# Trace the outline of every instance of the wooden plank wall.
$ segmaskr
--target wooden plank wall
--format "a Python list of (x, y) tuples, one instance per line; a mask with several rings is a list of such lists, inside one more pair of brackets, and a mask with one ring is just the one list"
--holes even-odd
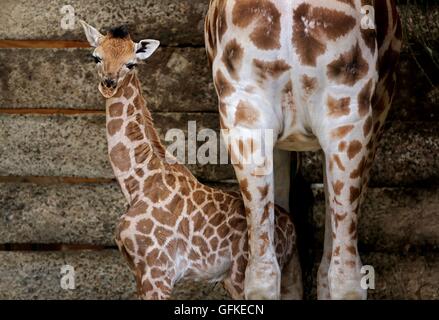
[[(49, 298), (74, 299), (132, 299), (134, 290), (133, 280), (127, 268), (114, 247), (113, 232), (117, 218), (124, 212), (124, 200), (113, 178), (106, 154), (104, 103), (96, 88), (97, 82), (89, 55), (90, 51), (80, 28), (65, 31), (60, 26), (60, 9), (65, 3), (59, 0), (3, 0), (0, 15), (0, 155), (0, 289), (0, 299)], [(399, 72), (399, 88), (373, 172), (370, 191), (365, 202), (360, 229), (360, 246), (364, 263), (374, 265), (377, 271), (377, 289), (370, 294), (372, 299), (439, 299), (439, 189), (438, 77), (429, 59), (426, 43), (438, 52), (439, 7), (401, 6), (407, 36)], [(197, 127), (218, 129), (216, 97), (204, 51), (203, 36), (203, 19), (208, 0), (148, 0), (94, 1), (76, 0), (71, 2), (78, 16), (101, 30), (124, 22), (131, 29), (134, 39), (158, 38), (163, 46), (139, 71), (145, 95), (162, 138), (169, 127), (185, 129), (189, 120), (197, 121)], [(323, 235), (323, 197), (321, 167), (318, 154), (304, 154), (302, 171), (307, 182), (313, 185), (314, 205), (309, 221), (315, 226), (314, 249), (320, 248)], [(225, 182), (235, 179), (231, 166), (195, 165), (189, 168), (203, 181), (225, 188), (237, 188)], [(174, 298), (228, 298), (220, 286), (184, 283), (176, 290)], [(77, 265), (78, 289), (66, 292), (59, 287), (60, 269), (63, 264)]]

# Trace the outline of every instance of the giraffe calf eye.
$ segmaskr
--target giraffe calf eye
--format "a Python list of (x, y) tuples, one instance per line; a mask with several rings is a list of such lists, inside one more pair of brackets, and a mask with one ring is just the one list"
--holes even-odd
[(92, 57), (94, 60), (94, 61), (96, 64), (102, 61), (103, 60), (99, 57), (92, 55)]
[(127, 66), (126, 67), (131, 70), (132, 69), (137, 65), (134, 63), (129, 63), (125, 65)]

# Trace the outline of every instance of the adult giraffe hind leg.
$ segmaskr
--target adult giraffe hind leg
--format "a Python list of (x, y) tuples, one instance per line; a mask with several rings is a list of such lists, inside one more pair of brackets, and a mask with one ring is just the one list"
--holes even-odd
[[(364, 169), (368, 153), (367, 146), (371, 138), (370, 132), (366, 130), (370, 117), (366, 116), (359, 121), (334, 128), (330, 134), (333, 138), (341, 133), (342, 138), (332, 139), (325, 149), (325, 157), (327, 193), (329, 214), (331, 218), (332, 244), (331, 258), (328, 273), (328, 282), (330, 298), (334, 300), (347, 299), (366, 299), (367, 293), (361, 286), (361, 270), (362, 264), (359, 256), (357, 244), (357, 229), (359, 213), (365, 187), (364, 182), (365, 178)], [(320, 270), (324, 272), (326, 259), (329, 255), (328, 251), (331, 246), (329, 239), (326, 239), (326, 256)], [(327, 232), (326, 237), (330, 237)]]
[[(248, 228), (249, 258), (245, 274), (245, 297), (250, 300), (271, 299), (279, 300), (280, 296), (280, 271), (275, 252), (274, 243), (274, 197), (273, 148), (269, 141), (272, 137), (267, 139), (265, 135), (267, 131), (260, 129), (262, 126), (256, 121), (253, 129), (248, 122), (244, 127), (237, 121), (223, 119), (222, 124), (224, 136), (239, 183), (246, 210), (246, 216)], [(223, 110), (228, 110), (229, 114), (239, 113), (241, 108), (258, 110), (260, 106), (260, 98), (242, 94), (226, 102), (222, 102)]]

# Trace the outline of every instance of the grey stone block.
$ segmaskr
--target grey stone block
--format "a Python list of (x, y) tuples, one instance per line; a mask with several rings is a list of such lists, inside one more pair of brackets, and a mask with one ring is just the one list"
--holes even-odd
[[(204, 16), (209, 4), (209, 0), (129, 0), (111, 1), (99, 0), (91, 2), (84, 0), (75, 0), (68, 3), (74, 7), (76, 15), (101, 30), (121, 24), (127, 24), (136, 40), (147, 37), (160, 39), (165, 45), (183, 45), (187, 44), (200, 46), (204, 45), (203, 30)], [(37, 0), (2, 0), (0, 39), (24, 40), (33, 39), (56, 40), (85, 40), (84, 36), (77, 23), (75, 30), (63, 30), (60, 26), (62, 15), (59, 10), (67, 3), (60, 0), (51, 0), (42, 2)], [(435, 41), (439, 34), (439, 6), (431, 2), (427, 10), (421, 5), (399, 5), (407, 40), (412, 42), (421, 36), (428, 41)]]
[[(14, 109), (21, 108), (50, 108), (92, 110), (105, 110), (104, 100), (97, 90), (98, 81), (94, 67), (89, 56), (92, 49), (0, 49), (0, 87), (0, 108)], [(204, 48), (162, 48), (144, 64), (139, 66), (139, 78), (143, 85), (144, 95), (151, 110), (158, 112), (172, 111), (179, 112), (217, 112), (217, 96), (213, 85), (211, 72), (208, 66)], [(436, 89), (432, 87), (425, 75), (419, 68), (412, 55), (404, 54), (401, 59), (398, 71), (398, 88), (392, 108), (389, 115), (389, 120), (418, 121), (439, 121), (438, 101), (433, 93)]]
[[(367, 251), (406, 252), (417, 249), (434, 250), (439, 249), (439, 188), (435, 187), (430, 189), (422, 188), (369, 188), (361, 212), (359, 224), (359, 244), (361, 248)], [(318, 249), (322, 249), (324, 230), (325, 201), (323, 187), (314, 187), (313, 191), (315, 201), (313, 209), (313, 216), (309, 219), (315, 228), (315, 244)]]
[[(88, 299), (109, 300), (116, 300), (137, 299), (134, 277), (120, 254), (117, 250), (106, 250), (102, 251), (52, 252), (0, 252), (0, 299), (31, 299), (46, 300), (50, 299), (59, 300), (84, 300)], [(228, 297), (221, 285), (215, 285), (203, 282), (197, 283), (186, 281), (175, 288), (172, 299), (224, 299)], [(64, 290), (61, 286), (61, 267), (69, 265), (75, 268), (75, 280), (76, 288), (72, 290)]]
[[(436, 122), (402, 122), (396, 121), (387, 123), (385, 132), (382, 140), (380, 143), (374, 165), (371, 171), (371, 179), (370, 184), (374, 186), (385, 187), (420, 186), (439, 185), (439, 157), (437, 157), (439, 150), (439, 130)], [(303, 170), (306, 180), (313, 183), (322, 183), (323, 179), (322, 174), (322, 165), (320, 153), (305, 153), (303, 159)]]
[[(86, 244), (114, 246), (114, 232), (118, 217), (125, 212), (125, 200), (115, 182), (108, 184), (60, 184), (0, 183), (0, 243)], [(373, 188), (368, 191), (362, 211), (359, 227), (359, 235), (360, 247), (368, 251), (406, 252), (413, 249), (422, 249), (435, 250), (439, 248), (439, 188), (425, 189), (409, 189)], [(321, 250), (324, 228), (324, 196), (322, 188), (313, 188), (315, 200), (313, 214), (308, 218), (315, 228), (313, 247)], [(236, 185), (217, 184), (214, 186), (223, 189), (237, 189)]]
[[(104, 251), (53, 252), (0, 252), (0, 299), (37, 299), (41, 300), (50, 299), (136, 299), (134, 278), (117, 250), (106, 250)], [(376, 289), (369, 291), (369, 299), (429, 299), (433, 300), (439, 298), (439, 260), (437, 255), (413, 255), (401, 256), (396, 254), (371, 253), (363, 255), (363, 262), (371, 265), (375, 268), (376, 276)], [(196, 300), (219, 299), (228, 299), (229, 297), (219, 284), (196, 283), (189, 281), (178, 284), (173, 295), (173, 299), (192, 299)], [(67, 264), (73, 266), (76, 272), (76, 289), (68, 291), (62, 289), (60, 285), (61, 273), (61, 267)], [(315, 298), (315, 292), (309, 296)]]
[(203, 45), (204, 15), (207, 9), (208, 2), (204, 0), (131, 0), (108, 1), (104, 0), (89, 1), (83, 0), (75, 0), (67, 2), (60, 0), (39, 1), (35, 0), (3, 0), (0, 15), (1, 22), (0, 29), (0, 39), (25, 40), (31, 39), (70, 40), (86, 40), (79, 23), (77, 22), (74, 30), (65, 30), (61, 28), (61, 20), (64, 16), (60, 11), (64, 5), (69, 4), (74, 8), (76, 17), (85, 20), (90, 24), (94, 26), (104, 33), (107, 28), (125, 24), (130, 28), (132, 36), (135, 40), (150, 38), (157, 38), (167, 45), (179, 45), (184, 44)]
[[(97, 178), (113, 178), (113, 173), (108, 160), (107, 151), (105, 120), (105, 115), (82, 115), (74, 116), (56, 115), (50, 116), (28, 115), (0, 115), (0, 125), (2, 129), (0, 133), (0, 175), (5, 176), (11, 175), (24, 176), (67, 176)], [(187, 131), (188, 121), (196, 121), (197, 129), (210, 128), (216, 129), (219, 125), (216, 114), (186, 113), (159, 113), (153, 115), (157, 130), (164, 136), (168, 129), (177, 128)], [(230, 165), (221, 165), (192, 165), (188, 166), (197, 177), (207, 181), (218, 181), (230, 179), (234, 179), (235, 175)]]
[[(92, 49), (0, 49), (0, 108), (47, 108), (105, 110), (105, 100), (98, 91), (98, 79), (94, 63), (91, 58)], [(142, 84), (144, 96), (151, 111), (162, 112), (169, 111), (186, 112), (217, 111), (217, 96), (213, 85), (211, 73), (209, 69), (204, 48), (161, 48), (144, 64), (139, 65), (139, 78)]]

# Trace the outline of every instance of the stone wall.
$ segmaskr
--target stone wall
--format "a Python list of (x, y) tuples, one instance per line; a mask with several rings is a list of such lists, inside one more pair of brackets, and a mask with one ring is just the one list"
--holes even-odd
[[(67, 31), (60, 28), (60, 9), (65, 3), (59, 0), (3, 0), (0, 14), (0, 299), (134, 299), (134, 280), (114, 246), (113, 232), (117, 217), (124, 212), (124, 200), (114, 180), (106, 155), (104, 102), (96, 89), (97, 82), (81, 28)], [(373, 264), (377, 273), (377, 289), (370, 294), (371, 299), (439, 299), (439, 139), (438, 120), (439, 80), (430, 56), (430, 49), (438, 55), (439, 6), (422, 7), (401, 6), (406, 34), (399, 72), (399, 88), (373, 171), (370, 190), (366, 198), (360, 225), (360, 248), (364, 264)], [(208, 0), (147, 0), (95, 1), (75, 0), (71, 2), (78, 17), (101, 29), (123, 23), (128, 24), (134, 39), (154, 38), (161, 39), (162, 47), (139, 71), (145, 95), (162, 138), (168, 128), (185, 129), (189, 120), (197, 121), (198, 128), (218, 128), (216, 97), (203, 47), (203, 19)], [(312, 185), (313, 205), (307, 218), (314, 230), (309, 245), (317, 262), (323, 236), (323, 198), (321, 166), (318, 154), (304, 154), (302, 172), (307, 184)], [(203, 181), (224, 188), (236, 188), (231, 166), (195, 165), (189, 168)], [(174, 298), (228, 298), (220, 285), (183, 283), (176, 290)], [(63, 291), (59, 284), (61, 266), (67, 263), (76, 267), (78, 288), (72, 291)], [(309, 269), (308, 286), (313, 284), (313, 273)], [(308, 290), (307, 297), (314, 298), (314, 290)]]

